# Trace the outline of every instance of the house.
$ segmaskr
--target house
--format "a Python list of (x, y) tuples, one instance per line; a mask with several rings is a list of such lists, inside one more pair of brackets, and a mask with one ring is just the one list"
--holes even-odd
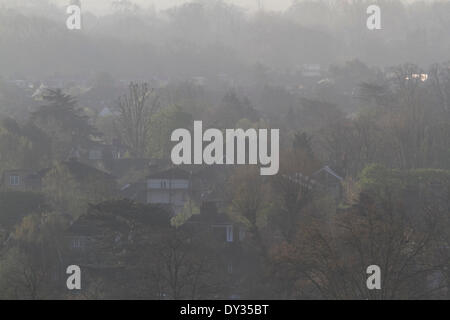
[(106, 144), (99, 141), (91, 141), (87, 144), (82, 147), (79, 146), (72, 149), (69, 154), (67, 158), (75, 158), (78, 160), (83, 161), (90, 164), (94, 164), (100, 161), (106, 162), (115, 159), (121, 159), (126, 151), (125, 147), (121, 145), (116, 140), (111, 144)]
[(217, 262), (222, 277), (226, 279), (227, 287), (226, 291), (228, 292), (225, 297), (229, 299), (241, 296), (240, 287), (242, 280), (246, 278), (248, 274), (253, 272), (253, 264), (254, 258), (250, 253), (247, 245), (244, 245), (247, 239), (246, 234), (247, 228), (242, 224), (231, 219), (224, 209), (226, 207), (223, 190), (223, 186), (219, 184), (209, 190), (202, 193), (200, 213), (192, 216), (181, 228), (188, 228), (197, 233), (208, 234), (211, 240), (214, 244), (219, 257)]
[[(212, 199), (221, 192), (215, 192), (211, 193), (222, 180), (223, 170), (218, 169), (210, 166), (188, 165), (181, 165), (173, 167), (167, 162), (163, 160), (151, 159), (147, 159), (145, 163), (146, 165), (146, 170), (138, 170), (138, 173), (147, 171), (150, 173), (145, 179), (125, 181), (120, 187), (120, 193), (123, 198), (132, 200), (139, 203), (145, 203), (169, 206), (178, 210), (183, 208), (187, 200), (191, 199), (202, 206), (205, 202), (209, 202), (214, 206), (219, 198)], [(113, 162), (120, 162), (123, 164), (124, 169), (132, 167), (138, 159), (118, 159)], [(118, 177), (124, 176), (124, 170), (110, 170)]]
[(316, 182), (320, 185), (321, 189), (331, 195), (337, 200), (341, 199), (343, 192), (342, 188), (342, 184), (343, 178), (341, 177), (328, 166), (325, 166), (312, 174), (312, 176)]
[[(116, 177), (121, 178), (133, 171), (142, 173), (143, 178), (152, 172), (156, 172), (168, 166), (166, 163), (157, 159), (141, 158), (117, 158), (110, 161), (103, 162), (105, 169)], [(126, 181), (129, 182), (135, 182), (133, 181)]]
[(128, 183), (121, 187), (119, 191), (122, 198), (131, 200), (138, 203), (146, 203), (147, 201), (147, 188), (146, 181), (137, 181), (139, 182), (132, 183)]
[(29, 169), (15, 169), (13, 170), (7, 170), (3, 172), (1, 184), (3, 189), (23, 191), (27, 190), (28, 191), (34, 190), (39, 188), (39, 179), (33, 171)]
[[(92, 141), (82, 147), (80, 146), (71, 149), (67, 157), (68, 160), (75, 159), (78, 161), (90, 166), (109, 173), (119, 179), (131, 174), (138, 172), (144, 177), (151, 172), (157, 171), (167, 167), (170, 163), (169, 161), (165, 160), (150, 158), (131, 158), (126, 156), (127, 152), (127, 147), (122, 144), (116, 139), (110, 144), (103, 143), (99, 141)], [(131, 179), (126, 183), (136, 182)]]
[(296, 173), (289, 176), (284, 176), (289, 180), (299, 184), (303, 187), (312, 190), (319, 190), (326, 193), (330, 195), (338, 202), (341, 198), (343, 193), (342, 184), (343, 178), (341, 177), (328, 166), (325, 166), (315, 172), (311, 176), (307, 176), (300, 173)]
[(204, 202), (202, 205), (200, 214), (192, 216), (186, 223), (188, 225), (201, 225), (205, 227), (210, 229), (214, 234), (216, 238), (219, 242), (231, 244), (236, 244), (244, 240), (245, 236), (246, 230), (244, 226), (234, 222), (230, 219), (226, 213), (222, 212), (217, 208), (213, 206), (211, 202)]
[[(72, 220), (64, 232), (62, 259), (68, 261), (67, 265), (74, 264), (80, 266), (89, 277), (109, 277), (113, 279), (123, 273), (125, 266), (137, 262), (128, 260), (126, 255), (128, 247), (145, 251), (151, 250), (153, 245), (159, 245), (158, 241), (162, 239), (170, 227), (170, 217), (164, 209), (142, 204), (137, 204), (128, 200), (118, 200), (114, 199), (90, 205), (86, 212)], [(135, 248), (136, 238), (147, 241), (145, 249), (139, 243), (139, 248)], [(135, 233), (141, 227), (152, 232)]]
[(182, 210), (187, 200), (188, 201), (191, 194), (191, 173), (177, 167), (175, 167), (162, 171), (158, 172), (147, 177), (146, 182), (146, 202), (149, 204), (167, 205), (176, 213)]
[(21, 190), (25, 189), (26, 183), (26, 181), (28, 177), (31, 172), (28, 170), (24, 170), (19, 169), (15, 170), (9, 170), (4, 172), (2, 178), (2, 186), (12, 189)]
[(112, 194), (116, 193), (116, 178), (108, 173), (88, 165), (79, 161), (75, 158), (68, 159), (70, 160), (60, 162), (56, 166), (35, 171), (28, 169), (18, 169), (5, 171), (2, 176), (2, 189), (25, 191), (41, 191), (45, 178), (50, 175), (54, 178), (62, 179), (66, 179), (65, 175), (61, 175), (61, 170), (65, 170), (79, 185), (84, 192), (89, 193), (94, 191), (99, 193)]
[(302, 75), (305, 77), (320, 77), (322, 73), (322, 69), (320, 64), (303, 64), (301, 70), (302, 68)]

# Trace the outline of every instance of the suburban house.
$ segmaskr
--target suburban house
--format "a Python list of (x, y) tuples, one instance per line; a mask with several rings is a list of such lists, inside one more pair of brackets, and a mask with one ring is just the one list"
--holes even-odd
[(148, 176), (146, 180), (146, 203), (153, 204), (168, 205), (176, 213), (181, 211), (191, 195), (191, 174), (183, 169), (177, 168), (171, 168)]
[(120, 195), (122, 198), (131, 200), (138, 203), (146, 203), (147, 201), (147, 196), (146, 191), (147, 187), (145, 181), (140, 181), (138, 182), (132, 183), (128, 183), (121, 187), (119, 191)]
[[(120, 271), (123, 266), (123, 258), (124, 248), (134, 245), (135, 224), (145, 225), (151, 228), (152, 232), (165, 232), (170, 225), (170, 218), (164, 209), (142, 204), (138, 205), (131, 201), (126, 200), (113, 200), (90, 205), (86, 213), (81, 215), (71, 222), (65, 233), (65, 245), (68, 250), (65, 252), (64, 257), (74, 263), (87, 269), (90, 274), (98, 272), (115, 272)], [(113, 253), (103, 250), (105, 244), (110, 247)], [(152, 237), (152, 233), (145, 236)]]
[(317, 182), (320, 188), (332, 196), (337, 200), (341, 199), (343, 193), (342, 184), (343, 178), (341, 177), (328, 166), (324, 166), (324, 167), (317, 171), (312, 175), (313, 179)]
[(213, 186), (204, 184), (205, 176), (206, 173), (210, 178), (215, 174), (209, 170), (201, 170), (195, 173), (186, 169), (178, 167), (173, 167), (149, 175), (145, 180), (135, 183), (127, 184), (120, 189), (121, 196), (134, 201), (143, 203), (161, 205), (169, 208), (173, 214), (179, 213), (184, 207), (187, 201), (191, 199), (198, 203), (200, 207), (200, 214), (192, 216), (187, 222), (187, 224), (193, 225), (202, 225), (213, 229), (219, 240), (225, 243), (233, 243), (243, 239), (245, 235), (245, 230), (236, 226), (221, 209), (224, 204), (222, 191), (219, 185)]
[(322, 69), (320, 64), (303, 64), (301, 68), (302, 75), (305, 77), (320, 77), (322, 74)]
[[(179, 213), (183, 208), (185, 204), (192, 196), (192, 174), (189, 172), (178, 167), (173, 167), (171, 168), (157, 171), (151, 174), (144, 179), (134, 183), (130, 183), (125, 185), (120, 188), (120, 193), (122, 197), (141, 203), (154, 204), (166, 207), (174, 214)], [(158, 166), (153, 167), (158, 169)]]
[(58, 166), (42, 169), (38, 171), (34, 171), (29, 169), (17, 169), (4, 171), (2, 175), (1, 185), (2, 189), (22, 191), (41, 191), (44, 178), (50, 173), (56, 173), (55, 169), (59, 168), (67, 171), (80, 185), (84, 191), (88, 192), (92, 191), (104, 192), (112, 195), (116, 190), (116, 178), (108, 173), (81, 162), (74, 158), (69, 160), (60, 162)]
[(117, 141), (115, 141), (111, 144), (107, 144), (100, 142), (95, 141), (91, 141), (86, 145), (73, 148), (69, 153), (68, 158), (75, 158), (80, 161), (95, 165), (100, 162), (110, 161), (114, 159), (121, 159), (126, 152), (126, 148)]
[(4, 190), (32, 191), (40, 188), (40, 183), (38, 175), (31, 170), (27, 169), (16, 169), (12, 170), (7, 170), (3, 172), (2, 177), (1, 185)]
[(228, 298), (237, 298), (240, 296), (238, 288), (241, 280), (252, 268), (246, 246), (242, 244), (246, 238), (246, 227), (243, 225), (232, 220), (221, 208), (224, 208), (219, 204), (223, 201), (216, 195), (221, 191), (217, 188), (217, 193), (213, 192), (205, 199), (203, 199), (200, 214), (193, 215), (181, 228), (188, 228), (202, 234), (211, 234), (216, 245), (216, 249), (220, 256), (220, 266), (222, 275), (227, 279), (227, 284), (229, 292)]
[(312, 174), (311, 176), (307, 176), (300, 173), (296, 173), (292, 175), (284, 177), (294, 182), (299, 184), (304, 187), (311, 190), (318, 190), (326, 193), (330, 195), (338, 202), (341, 198), (343, 193), (342, 184), (343, 178), (341, 177), (328, 166), (325, 166), (320, 169)]
[(31, 172), (28, 170), (15, 169), (17, 170), (10, 170), (6, 171), (3, 173), (2, 182), (2, 186), (9, 189), (22, 190), (26, 189), (26, 183)]
[(244, 226), (234, 222), (229, 218), (227, 214), (223, 212), (218, 208), (211, 202), (203, 202), (201, 209), (200, 214), (192, 216), (185, 224), (192, 225), (202, 225), (212, 230), (216, 237), (219, 242), (231, 244), (235, 244), (240, 242), (244, 240), (245, 236), (245, 228)]

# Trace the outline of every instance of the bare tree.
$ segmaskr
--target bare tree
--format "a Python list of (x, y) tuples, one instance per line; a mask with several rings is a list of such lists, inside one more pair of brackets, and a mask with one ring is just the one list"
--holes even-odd
[(218, 267), (221, 261), (217, 254), (217, 245), (211, 235), (206, 235), (202, 232), (182, 228), (182, 230), (169, 230), (155, 247), (153, 252), (153, 262), (150, 267), (151, 278), (152, 280), (150, 287), (159, 289), (159, 297), (163, 299), (167, 298), (176, 300), (179, 299), (193, 299), (210, 298), (214, 296), (220, 296), (224, 287), (220, 272)]
[(139, 83), (130, 83), (129, 88), (129, 92), (120, 98), (119, 99), (117, 108), (119, 113), (117, 121), (118, 128), (122, 141), (129, 149), (133, 157), (144, 157), (146, 150), (146, 142), (150, 128), (152, 115), (158, 110), (160, 105), (159, 98), (155, 93), (153, 89), (149, 88), (147, 83), (137, 84)]
[[(443, 218), (446, 214), (443, 206), (439, 211), (434, 207), (415, 205), (417, 212), (412, 212), (410, 203), (383, 189), (384, 197), (376, 199), (372, 192), (360, 192), (357, 202), (333, 218), (331, 225), (327, 219), (315, 218), (299, 226), (296, 242), (279, 245), (272, 258), (275, 279), (285, 285), (285, 296), (293, 298), (358, 299), (417, 299), (432, 298), (446, 289), (446, 272), (448, 265), (448, 255), (443, 255), (442, 251), (448, 251), (442, 236), (445, 231)], [(373, 264), (380, 266), (382, 273), (382, 290), (368, 290), (366, 286), (367, 275), (366, 268)], [(438, 258), (434, 261), (433, 256)]]

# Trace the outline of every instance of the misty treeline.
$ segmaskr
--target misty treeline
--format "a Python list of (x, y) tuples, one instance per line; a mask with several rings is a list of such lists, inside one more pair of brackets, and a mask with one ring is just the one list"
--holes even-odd
[[(360, 3), (299, 2), (284, 14), (262, 12), (248, 17), (235, 7), (208, 0), (208, 4), (190, 4), (159, 13), (123, 8), (105, 17), (85, 16), (83, 32), (67, 35), (59, 9), (46, 5), (47, 18), (30, 17), (40, 10), (19, 13), (0, 9), (1, 38), (0, 63), (4, 76), (0, 83), (0, 169), (2, 176), (0, 195), (0, 299), (100, 299), (104, 298), (187, 299), (257, 298), (284, 299), (449, 299), (450, 183), (450, 63), (435, 63), (445, 61), (446, 27), (448, 4), (402, 6), (396, 1), (384, 2), (383, 27), (393, 29), (378, 37), (364, 29), (365, 10)], [(193, 120), (202, 120), (206, 128), (280, 128), (280, 171), (276, 176), (265, 177), (253, 166), (218, 166), (204, 169), (208, 188), (219, 199), (214, 206), (194, 195), (175, 218), (166, 208), (127, 199), (122, 187), (145, 181), (151, 170), (127, 167), (116, 175), (106, 161), (82, 162), (83, 152), (99, 146), (119, 148), (121, 161), (170, 162), (170, 133), (176, 128), (192, 128)], [(225, 242), (207, 222), (212, 216), (222, 216), (239, 226), (233, 243)], [(303, 63), (320, 63), (326, 66), (318, 79), (283, 72)], [(66, 286), (66, 267), (78, 263), (82, 270), (82, 290), (69, 291)], [(374, 264), (381, 267), (382, 290), (366, 289), (366, 267)], [(40, 80), (56, 72), (73, 80), (55, 88)], [(318, 172), (335, 174), (332, 186), (321, 180)], [(25, 171), (29, 188), (19, 190), (16, 184)], [(212, 76), (226, 71), (228, 81), (219, 81)], [(31, 79), (25, 88), (11, 80)], [(429, 27), (443, 31), (434, 33), (427, 38)], [(350, 22), (360, 18), (361, 28)], [(77, 242), (81, 233), (87, 242)]]
[[(448, 34), (450, 27), (450, 3), (446, 1), (417, 1), (406, 3), (398, 0), (354, 1), (347, 0), (293, 1), (293, 5), (283, 12), (249, 12), (240, 7), (220, 1), (195, 1), (160, 11), (149, 8), (141, 8), (130, 1), (117, 1), (102, 17), (83, 10), (81, 31), (75, 32), (67, 31), (65, 7), (58, 7), (45, 0), (36, 1), (23, 0), (7, 2), (0, 10), (0, 38), (2, 45), (0, 56), (0, 67), (3, 72), (18, 78), (54, 75), (53, 68), (57, 64), (59, 74), (83, 75), (90, 72), (107, 70), (120, 77), (140, 76), (144, 77), (150, 74), (154, 77), (163, 78), (190, 76), (215, 76), (222, 73), (245, 79), (252, 76), (259, 63), (281, 74), (292, 72), (303, 63), (323, 63), (341, 62), (356, 57), (371, 64), (392, 65), (408, 61), (421, 65), (427, 65), (433, 62), (446, 60), (450, 41)], [(372, 4), (377, 4), (381, 7), (382, 19), (382, 30), (371, 31), (366, 28), (366, 8)]]

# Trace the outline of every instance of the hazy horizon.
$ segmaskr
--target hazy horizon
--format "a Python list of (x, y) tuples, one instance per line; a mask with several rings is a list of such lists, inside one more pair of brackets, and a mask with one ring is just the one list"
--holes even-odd
[[(223, 0), (223, 2), (241, 7), (247, 11), (252, 12), (257, 10), (260, 8), (269, 11), (285, 11), (294, 3), (304, 1), (302, 0)], [(131, 0), (130, 2), (138, 5), (144, 8), (149, 8), (153, 7), (156, 11), (164, 10), (174, 6), (180, 5), (191, 2), (198, 2), (202, 0)], [(116, 0), (81, 0), (82, 5), (84, 10), (86, 10), (97, 15), (103, 15), (111, 12), (111, 5), (115, 2), (119, 2)], [(15, 6), (20, 6), (25, 4), (28, 2), (35, 4), (36, 0), (32, 1), (28, 0), (0, 0), (0, 5)], [(43, 2), (43, 3), (47, 1), (58, 6), (62, 6), (70, 2), (70, 0), (38, 0)], [(407, 3), (420, 1), (427, 2), (440, 2), (444, 0), (398, 0), (402, 2)], [(317, 2), (326, 2), (329, 0), (317, 0)]]

